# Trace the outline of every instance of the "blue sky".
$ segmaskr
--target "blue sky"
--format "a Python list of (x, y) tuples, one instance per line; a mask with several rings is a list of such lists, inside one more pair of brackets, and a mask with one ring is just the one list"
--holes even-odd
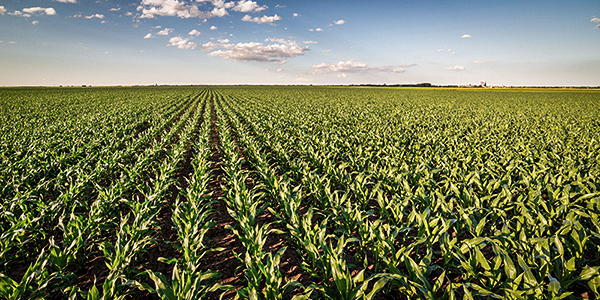
[(125, 1), (105, 0), (3, 0), (0, 7), (0, 86), (27, 85), (51, 85), (216, 84), (320, 84), (393, 83), (473, 84), (486, 81), (491, 85), (600, 85), (600, 1), (527, 1), (300, 1), (148, 0)]

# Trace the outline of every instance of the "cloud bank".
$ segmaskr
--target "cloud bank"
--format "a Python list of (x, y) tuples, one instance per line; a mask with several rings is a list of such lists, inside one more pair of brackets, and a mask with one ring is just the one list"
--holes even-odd
[(323, 63), (316, 65), (312, 65), (312, 74), (320, 74), (341, 73), (341, 77), (346, 77), (346, 73), (376, 72), (395, 73), (404, 73), (407, 67), (415, 66), (415, 64), (407, 64), (400, 66), (368, 66), (367, 64), (355, 62), (354, 60), (350, 60), (345, 62), (341, 61), (336, 64), (331, 64)]
[(301, 47), (294, 41), (290, 41), (270, 39), (267, 40), (276, 43), (264, 45), (265, 44), (257, 42), (239, 43), (235, 44), (231, 43), (217, 43), (209, 42), (202, 45), (202, 49), (205, 51), (212, 51), (207, 56), (218, 56), (224, 59), (238, 61), (252, 61), (261, 62), (284, 63), (286, 59), (290, 59), (301, 55), (310, 50), (308, 47)]

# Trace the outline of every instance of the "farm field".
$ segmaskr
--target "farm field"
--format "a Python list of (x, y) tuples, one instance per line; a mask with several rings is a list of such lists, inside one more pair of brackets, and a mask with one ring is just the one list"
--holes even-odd
[(193, 86), (185, 87), (0, 88), (0, 299), (234, 299), (594, 299), (600, 297), (600, 91), (366, 88), (330, 87)]

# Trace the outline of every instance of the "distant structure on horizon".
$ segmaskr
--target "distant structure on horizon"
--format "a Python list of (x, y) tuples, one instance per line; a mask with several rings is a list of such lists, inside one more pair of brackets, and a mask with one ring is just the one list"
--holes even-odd
[(481, 81), (480, 84), (481, 87), (486, 87), (487, 86), (486, 81)]

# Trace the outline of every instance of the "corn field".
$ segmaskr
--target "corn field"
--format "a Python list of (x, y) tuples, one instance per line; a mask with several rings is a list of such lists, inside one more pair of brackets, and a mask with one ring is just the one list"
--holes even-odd
[(420, 89), (309, 87), (194, 86), (188, 87), (52, 88), (0, 88), (0, 299), (542, 299), (598, 299), (600, 291), (600, 91)]

